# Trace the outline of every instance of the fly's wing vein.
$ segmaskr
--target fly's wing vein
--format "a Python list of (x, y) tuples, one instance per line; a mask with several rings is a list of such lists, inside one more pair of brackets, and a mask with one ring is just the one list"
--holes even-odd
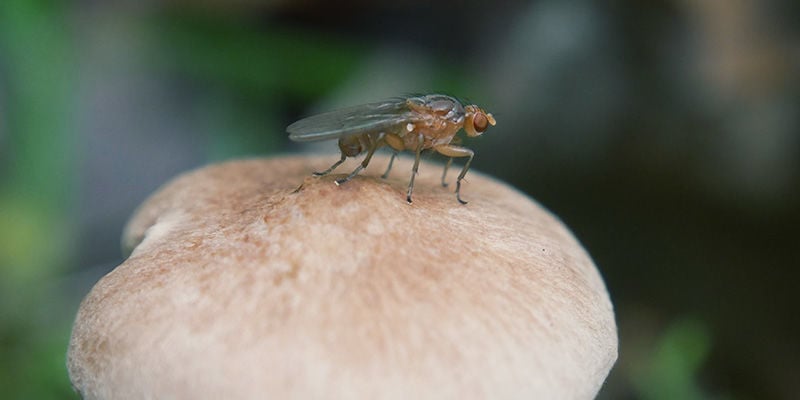
[(390, 129), (398, 125), (411, 121), (412, 116), (404, 98), (399, 98), (377, 103), (366, 104), (307, 117), (288, 126), (287, 131), (291, 140), (298, 141), (317, 141)]

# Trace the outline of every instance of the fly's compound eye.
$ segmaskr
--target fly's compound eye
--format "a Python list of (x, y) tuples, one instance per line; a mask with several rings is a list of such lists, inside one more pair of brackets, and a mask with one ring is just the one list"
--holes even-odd
[(472, 124), (475, 131), (480, 134), (484, 132), (488, 127), (489, 122), (487, 118), (484, 114), (480, 112), (476, 114), (472, 120)]

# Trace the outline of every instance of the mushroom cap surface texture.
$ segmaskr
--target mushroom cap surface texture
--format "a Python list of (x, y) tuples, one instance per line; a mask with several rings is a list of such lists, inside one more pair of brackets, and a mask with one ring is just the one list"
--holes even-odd
[(398, 158), (388, 180), (380, 179), (389, 157), (374, 157), (371, 167), (340, 187), (333, 182), (357, 165), (350, 160), (328, 177), (310, 178), (311, 171), (326, 169), (336, 156), (283, 157), (226, 162), (183, 174), (161, 188), (140, 207), (124, 229), (123, 246), (131, 255), (96, 284), (80, 305), (68, 351), (68, 369), (73, 386), (86, 399), (192, 399), (337, 398), (358, 399), (489, 398), (586, 399), (595, 397), (617, 357), (617, 335), (612, 305), (598, 269), (576, 239), (558, 219), (523, 194), (502, 183), (471, 171), (461, 188), (468, 205), (458, 204), (452, 189), (440, 186), (442, 165), (421, 162), (411, 205), (404, 199), (413, 160)]

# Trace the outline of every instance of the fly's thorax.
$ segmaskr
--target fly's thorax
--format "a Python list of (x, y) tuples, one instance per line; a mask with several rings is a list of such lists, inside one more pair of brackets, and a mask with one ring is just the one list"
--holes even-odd
[(419, 131), (425, 139), (426, 143), (430, 143), (431, 147), (435, 145), (449, 143), (459, 130), (462, 124), (460, 124), (445, 120), (438, 120), (428, 126), (420, 127)]
[(414, 97), (407, 99), (407, 104), (410, 109), (423, 116), (427, 116), (445, 120), (450, 123), (459, 124), (463, 123), (465, 112), (464, 106), (456, 99), (449, 96), (437, 94), (433, 94), (419, 97)]
[(408, 124), (404, 137), (407, 149), (416, 149), (419, 144), (420, 136), (424, 143), (422, 147), (426, 149), (439, 145), (449, 143), (464, 123), (466, 113), (462, 104), (453, 97), (442, 95), (429, 95), (407, 99), (409, 108), (414, 114), (414, 122)]
[(431, 120), (426, 123), (417, 123), (413, 125), (413, 129), (411, 129), (402, 136), (405, 149), (415, 151), (421, 143), (423, 149), (428, 149), (440, 145), (450, 143), (460, 128), (460, 125), (437, 119), (439, 120)]

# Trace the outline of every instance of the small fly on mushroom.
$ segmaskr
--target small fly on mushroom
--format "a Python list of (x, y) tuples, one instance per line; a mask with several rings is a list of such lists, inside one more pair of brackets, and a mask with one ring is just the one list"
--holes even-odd
[(496, 125), (494, 117), (476, 105), (464, 105), (454, 97), (438, 94), (394, 98), (380, 102), (366, 104), (312, 116), (300, 120), (286, 127), (290, 139), (299, 142), (326, 140), (337, 138), (342, 157), (329, 168), (320, 172), (314, 172), (313, 176), (323, 176), (332, 172), (349, 157), (354, 157), (366, 152), (366, 156), (357, 168), (344, 178), (334, 181), (338, 185), (346, 183), (367, 167), (375, 151), (386, 145), (394, 151), (382, 179), (388, 177), (393, 161), (399, 152), (408, 150), (415, 152), (415, 159), (407, 192), (407, 201), (411, 204), (414, 185), (422, 151), (431, 149), (449, 158), (442, 174), (442, 186), (447, 186), (446, 177), (448, 169), (454, 158), (468, 158), (456, 181), (456, 196), (459, 203), (466, 204), (460, 195), (461, 182), (468, 171), (474, 155), (473, 150), (453, 144), (457, 132), (463, 127), (468, 137), (480, 136), (490, 125)]

